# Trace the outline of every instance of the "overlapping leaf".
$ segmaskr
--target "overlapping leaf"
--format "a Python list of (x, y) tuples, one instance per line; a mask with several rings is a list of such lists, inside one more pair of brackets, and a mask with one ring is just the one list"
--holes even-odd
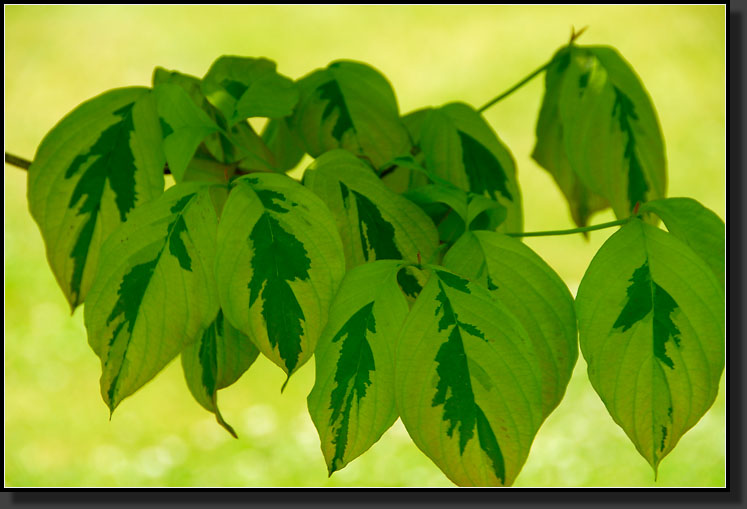
[(278, 118), (269, 120), (262, 134), (262, 138), (271, 152), (274, 156), (276, 161), (276, 168), (281, 171), (286, 171), (294, 168), (301, 160), (305, 154), (302, 143), (289, 127), (287, 118)]
[(319, 157), (307, 170), (304, 176), (304, 184), (322, 198), (334, 215), (342, 238), (348, 269), (369, 261), (385, 259), (401, 259), (418, 262), (418, 253), (422, 260), (429, 260), (438, 244), (438, 234), (432, 222), (419, 207), (388, 189), (366, 164), (345, 150), (332, 150)]
[[(600, 46), (581, 47), (573, 45), (556, 54), (556, 64), (550, 71), (561, 75), (549, 75), (547, 84), (560, 89), (547, 90), (548, 108), (553, 109), (553, 103), (556, 99), (560, 125), (545, 117), (547, 124), (538, 125), (539, 150), (534, 151), (549, 163), (548, 169), (562, 181), (561, 187), (566, 195), (570, 194), (572, 211), (578, 207), (578, 218), (584, 219), (607, 200), (618, 217), (628, 217), (637, 204), (665, 196), (666, 180), (666, 164), (662, 134), (652, 102), (639, 79), (628, 63), (612, 48)], [(562, 136), (565, 155), (573, 174), (572, 178), (559, 152), (557, 136)], [(550, 130), (541, 132), (542, 127)], [(575, 182), (576, 177), (582, 185)]]
[(30, 211), (39, 226), (45, 243), (49, 264), (72, 309), (84, 301), (92, 282), (100, 257), (101, 246), (110, 233), (128, 218), (131, 211), (136, 207), (157, 197), (163, 192), (164, 184), (163, 174), (164, 158), (161, 145), (161, 135), (152, 94), (145, 88), (133, 87), (109, 91), (81, 104), (54, 127), (43, 139), (28, 173), (28, 198)]
[(570, 164), (563, 139), (563, 125), (560, 114), (559, 103), (562, 84), (571, 61), (571, 50), (565, 47), (556, 54), (545, 75), (545, 93), (537, 121), (536, 132), (537, 141), (531, 157), (552, 175), (567, 200), (573, 220), (580, 227), (586, 226), (591, 215), (610, 206), (608, 200), (590, 190), (579, 178)]
[(367, 157), (378, 168), (397, 156), (409, 153), (410, 145), (408, 134), (399, 117), (399, 111), (394, 93), (386, 78), (373, 68), (361, 63), (349, 61), (338, 61), (330, 64), (327, 68), (315, 71), (299, 80), (298, 84), (301, 94), (298, 106), (291, 120), (291, 126), (305, 145), (305, 149), (311, 156), (316, 157), (329, 150), (342, 148)]
[(497, 202), (482, 195), (473, 193), (469, 193), (455, 187), (438, 184), (432, 184), (416, 188), (404, 193), (404, 196), (421, 207), (437, 226), (440, 240), (449, 243), (454, 243), (465, 231), (476, 230), (494, 230), (506, 219), (506, 208)]
[[(206, 99), (201, 90), (201, 80), (196, 77), (156, 67), (153, 77), (154, 88), (164, 84), (176, 85), (184, 90), (197, 108), (206, 114), (210, 121), (183, 102), (185, 97), (175, 96), (173, 91), (169, 94), (172, 104), (168, 109), (173, 116), (175, 107), (177, 112), (181, 111), (181, 121), (177, 116), (177, 122), (188, 128), (192, 129), (194, 138), (200, 138), (200, 132), (210, 132), (198, 144), (194, 152), (194, 141), (185, 145), (181, 153), (178, 148), (175, 155), (188, 161), (186, 169), (177, 171), (174, 176), (177, 181), (206, 180), (223, 182), (234, 174), (236, 163), (243, 169), (275, 170), (276, 165), (273, 154), (247, 122), (238, 122), (229, 127), (224, 115)], [(164, 136), (168, 136), (173, 130), (166, 119), (163, 119)]]
[(426, 169), (439, 177), (447, 180), (462, 190), (484, 195), (506, 207), (506, 218), (499, 231), (521, 231), (523, 222), (522, 218), (521, 197), (516, 178), (515, 164), (509, 151), (479, 113), (464, 103), (451, 103), (437, 109), (431, 109), (417, 115), (415, 125), (416, 143), (424, 155), (424, 164)]
[(640, 209), (641, 213), (651, 212), (657, 215), (664, 223), (670, 233), (686, 244), (706, 262), (723, 287), (725, 283), (725, 225), (718, 215), (691, 198), (666, 198), (645, 203)]
[(222, 56), (213, 63), (201, 83), (201, 89), (206, 98), (221, 112), (230, 126), (250, 117), (283, 117), (291, 114), (299, 98), (299, 94), (295, 84), (288, 78), (277, 73), (275, 62), (264, 58), (252, 58), (232, 56)]
[(724, 367), (724, 296), (722, 287), (706, 263), (681, 240), (636, 218), (609, 238), (593, 259), (579, 287), (576, 301), (581, 350), (587, 362), (589, 379), (613, 418), (624, 430), (641, 454), (656, 470), (660, 462), (674, 447), (685, 432), (697, 423), (714, 401)]
[(195, 399), (205, 408), (214, 413), (218, 422), (233, 436), (237, 436), (234, 430), (222, 417), (217, 404), (217, 391), (233, 384), (249, 367), (256, 359), (259, 352), (249, 338), (234, 328), (224, 317), (223, 312), (219, 311), (215, 319), (197, 341), (187, 346), (181, 353), (182, 365), (188, 387)]
[(330, 475), (366, 451), (395, 422), (397, 415), (394, 398), (394, 349), (396, 337), (409, 311), (408, 304), (398, 284), (398, 277), (403, 261), (381, 260), (356, 267), (347, 273), (331, 307), (329, 321), (319, 341), (315, 355), (316, 363), (316, 380), (308, 399), (309, 412), (318, 431)]
[(573, 298), (563, 281), (541, 258), (522, 242), (502, 234), (488, 231), (467, 232), (447, 252), (443, 261), (443, 266), (485, 286), (517, 317), (528, 334), (533, 345), (541, 371), (543, 407), (543, 416), (549, 415), (563, 397), (578, 356), (578, 343)]
[(310, 191), (286, 176), (274, 174), (263, 174), (242, 177), (236, 180), (222, 213), (217, 242), (216, 274), (222, 308), (227, 319), (254, 342), (262, 353), (284, 370), (289, 376), (311, 356), (323, 327), (326, 323), (329, 306), (345, 271), (344, 255), (333, 217), (322, 201)]
[(399, 335), (395, 373), (396, 404), (403, 423), (415, 443), (455, 484), (475, 486), (506, 486), (512, 484), (527, 457), (534, 436), (542, 421), (542, 397), (540, 365), (528, 335), (515, 316), (486, 289), (441, 268), (432, 268), (429, 280), (420, 293)]
[(102, 248), (101, 258), (107, 263), (100, 263), (86, 303), (84, 316), (90, 345), (102, 361), (101, 394), (112, 411), (124, 399), (152, 378), (188, 344), (197, 340), (215, 318), (219, 307), (213, 271), (217, 225), (217, 214), (211, 186), (182, 184), (171, 188), (159, 198), (134, 210), (126, 223), (113, 232)]

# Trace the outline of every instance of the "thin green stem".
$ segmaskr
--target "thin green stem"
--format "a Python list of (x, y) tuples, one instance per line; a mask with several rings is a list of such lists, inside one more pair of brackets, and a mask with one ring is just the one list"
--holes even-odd
[(596, 225), (572, 229), (535, 232), (529, 232), (507, 233), (506, 235), (514, 237), (526, 237), (549, 236), (573, 234), (603, 229), (624, 224), (630, 221), (631, 217), (636, 217), (632, 216), (627, 218), (600, 224)]
[(481, 113), (490, 107), (506, 97), (524, 85), (546, 69), (553, 62), (550, 60), (534, 71), (515, 85), (509, 89), (493, 99), (480, 108), (477, 112)]

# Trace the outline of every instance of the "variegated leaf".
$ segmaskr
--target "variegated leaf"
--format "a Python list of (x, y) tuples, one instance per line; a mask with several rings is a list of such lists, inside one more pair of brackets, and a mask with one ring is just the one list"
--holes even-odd
[(394, 341), (409, 311), (408, 304), (398, 284), (397, 278), (404, 262), (391, 260), (381, 260), (356, 267), (347, 273), (332, 304), (329, 321), (321, 336), (315, 353), (316, 365), (316, 380), (308, 399), (309, 412), (320, 436), (322, 449), (330, 474), (340, 469), (370, 448), (397, 419), (394, 397)]
[(345, 271), (344, 255), (333, 217), (319, 198), (294, 180), (279, 174), (258, 174), (242, 177), (234, 181), (233, 188), (223, 210), (218, 231), (216, 273), (221, 303), (226, 318), (255, 343), (261, 352), (285, 371), (289, 376), (309, 359), (327, 319), (329, 306)]
[(90, 345), (102, 362), (101, 393), (111, 412), (126, 397), (133, 393), (152, 378), (188, 344), (195, 341), (216, 317), (219, 307), (214, 275), (215, 242), (218, 220), (213, 190), (225, 193), (225, 187), (204, 186), (199, 184), (182, 184), (171, 188), (159, 198), (134, 210), (127, 221), (113, 232), (102, 248), (102, 258), (107, 263), (100, 263), (84, 309), (84, 316)]
[(543, 416), (548, 416), (562, 399), (574, 368), (578, 355), (577, 327), (572, 295), (558, 275), (535, 253), (519, 240), (498, 233), (487, 231), (466, 232), (447, 252), (442, 263), (445, 267), (481, 284), (492, 292), (496, 298), (518, 318), (532, 342), (540, 366), (542, 384)]
[(397, 156), (407, 154), (411, 147), (408, 134), (399, 117), (399, 110), (393, 90), (384, 76), (368, 65), (351, 61), (338, 61), (330, 64), (327, 68), (315, 71), (299, 80), (298, 84), (301, 94), (298, 106), (291, 120), (291, 126), (305, 145), (305, 149), (311, 156), (316, 157), (329, 150), (343, 148), (357, 155), (366, 156), (377, 168)]
[(147, 88), (133, 87), (108, 91), (80, 105), (56, 125), (43, 139), (28, 172), (28, 198), (30, 211), (40, 228), (51, 268), (73, 311), (85, 300), (99, 262), (101, 247), (107, 237), (123, 222), (136, 207), (159, 196), (164, 188), (163, 168), (165, 162), (161, 145), (161, 135), (153, 96)]
[(516, 317), (486, 289), (439, 267), (431, 267), (429, 280), (420, 293), (400, 332), (396, 353), (395, 378), (395, 396), (400, 417), (415, 444), (456, 484), (467, 486), (511, 486), (525, 461), (534, 437), (543, 419), (540, 365), (529, 336)]
[(621, 426), (641, 454), (656, 471), (660, 462), (675, 446), (684, 433), (696, 424), (715, 400), (725, 361), (725, 305), (723, 289), (705, 262), (683, 242), (673, 235), (635, 218), (608, 239), (593, 259), (579, 287), (576, 302), (581, 350), (587, 362), (589, 379), (615, 421)]
[(438, 235), (433, 223), (424, 212), (411, 202), (388, 189), (367, 165), (345, 150), (332, 150), (317, 158), (304, 174), (304, 184), (322, 198), (334, 215), (342, 238), (348, 269), (369, 261), (385, 259), (401, 259), (417, 263), (419, 254), (422, 260), (429, 261), (438, 243)]

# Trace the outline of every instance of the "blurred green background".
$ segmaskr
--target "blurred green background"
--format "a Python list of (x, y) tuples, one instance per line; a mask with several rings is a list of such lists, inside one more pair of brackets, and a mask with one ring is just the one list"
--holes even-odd
[[(201, 76), (219, 55), (264, 56), (278, 61), (279, 71), (295, 79), (340, 57), (365, 61), (380, 69), (394, 85), (402, 112), (459, 99), (479, 107), (546, 61), (568, 38), (572, 27), (590, 26), (578, 43), (616, 46), (638, 72), (655, 103), (664, 133), (669, 164), (669, 195), (693, 197), (725, 218), (725, 6), (226, 6), (220, 7), (126, 6), (5, 6), (5, 149), (30, 160), (45, 133), (76, 105), (110, 88), (149, 84), (153, 67), (158, 65)], [(117, 409), (111, 421), (99, 393), (99, 361), (87, 344), (81, 308), (72, 316), (48, 266), (40, 234), (26, 207), (26, 172), (5, 166), (5, 486), (453, 486), (447, 478), (413, 444), (399, 421), (368, 452), (329, 479), (305, 402), (314, 380), (313, 359), (295, 375), (282, 395), (283, 372), (262, 358), (235, 384), (218, 395), (224, 416), (240, 435), (235, 441), (190, 397), (177, 360)], [(580, 358), (564, 400), (540, 429), (516, 486), (725, 486), (725, 406), (723, 377), (717, 402), (661, 464), (657, 483), (649, 466), (610, 417), (586, 379), (584, 360)], [(569, 211), (550, 176), (529, 158), (534, 142), (534, 128), (544, 85), (540, 77), (487, 111), (486, 117), (513, 153), (517, 162), (527, 231), (572, 228)], [(592, 256), (613, 230), (593, 232), (588, 242), (580, 235), (526, 240), (561, 275), (574, 293)], [(591, 223), (612, 220), (611, 212), (596, 215)]]

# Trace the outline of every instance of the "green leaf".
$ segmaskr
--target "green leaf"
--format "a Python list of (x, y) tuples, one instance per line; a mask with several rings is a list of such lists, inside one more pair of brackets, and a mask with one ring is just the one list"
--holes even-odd
[(462, 103), (451, 103), (437, 109), (430, 110), (420, 126), (419, 146), (423, 153), (426, 169), (438, 176), (447, 180), (462, 190), (486, 196), (506, 207), (506, 220), (499, 230), (522, 231), (521, 197), (516, 178), (515, 165), (511, 154), (482, 116), (470, 106)]
[(578, 355), (576, 320), (572, 295), (558, 275), (535, 253), (519, 240), (498, 233), (487, 231), (476, 231), (465, 234), (447, 252), (442, 263), (445, 267), (487, 287), (499, 301), (517, 317), (528, 334), (534, 347), (542, 376), (543, 416), (548, 416), (562, 399), (574, 368)]
[(316, 365), (316, 380), (308, 399), (309, 412), (318, 431), (330, 475), (369, 449), (398, 418), (394, 398), (394, 341), (409, 311), (408, 304), (398, 285), (397, 277), (403, 262), (388, 260), (381, 260), (356, 267), (347, 273), (331, 307), (327, 326), (321, 336), (315, 353)]
[(474, 486), (507, 486), (512, 484), (527, 456), (534, 436), (542, 421), (541, 371), (530, 338), (515, 316), (486, 289), (441, 268), (433, 267), (427, 283), (420, 293), (399, 335), (395, 371), (396, 404), (403, 423), (416, 445), (456, 484)]
[(563, 125), (560, 115), (559, 102), (562, 85), (571, 57), (571, 49), (563, 48), (554, 57), (551, 65), (547, 68), (545, 78), (545, 92), (536, 127), (536, 144), (531, 156), (537, 163), (551, 174), (568, 202), (573, 221), (580, 227), (587, 226), (590, 215), (609, 207), (609, 202), (604, 198), (592, 192), (577, 176), (568, 158), (563, 140)]
[(275, 62), (262, 58), (251, 58), (232, 56), (222, 56), (214, 62), (202, 81), (202, 91), (207, 98), (226, 118), (229, 126), (250, 117), (283, 117), (291, 114), (298, 100), (299, 94), (292, 80), (277, 73)]
[(608, 200), (618, 218), (628, 217), (638, 202), (642, 203), (665, 196), (666, 180), (666, 164), (663, 140), (653, 104), (639, 79), (630, 66), (614, 49), (600, 46), (588, 47), (572, 46), (570, 50), (569, 62), (560, 85), (559, 109), (566, 155), (575, 174), (590, 191)]
[(154, 91), (158, 107), (158, 112), (163, 132), (163, 146), (170, 170), (177, 182), (184, 181), (185, 172), (198, 147), (206, 137), (221, 130), (217, 124), (201, 109), (194, 102), (187, 92), (179, 85), (172, 83), (165, 83), (155, 86)]
[(346, 150), (332, 150), (317, 158), (305, 173), (304, 184), (322, 198), (334, 215), (343, 241), (348, 269), (369, 261), (385, 259), (400, 259), (418, 262), (418, 252), (423, 260), (429, 260), (438, 244), (437, 232), (432, 222), (416, 205), (388, 189), (376, 176), (367, 165)]
[(277, 161), (276, 166), (279, 171), (287, 171), (294, 168), (301, 160), (305, 154), (302, 143), (289, 128), (287, 118), (270, 119), (262, 133), (262, 138)]
[(645, 203), (640, 209), (641, 213), (651, 212), (657, 215), (664, 223), (670, 233), (686, 244), (705, 261), (721, 284), (725, 289), (725, 225), (719, 216), (695, 200), (688, 198), (666, 198)]
[(304, 142), (306, 151), (314, 158), (329, 150), (342, 148), (359, 155), (365, 155), (376, 168), (397, 156), (407, 154), (411, 148), (408, 134), (399, 117), (399, 111), (394, 93), (386, 78), (373, 68), (361, 63), (349, 61), (338, 61), (330, 64), (327, 68), (315, 71), (299, 80), (298, 84), (301, 94), (298, 106), (291, 120), (291, 127)]
[(217, 391), (234, 383), (249, 367), (256, 359), (259, 352), (250, 339), (233, 327), (224, 317), (223, 312), (219, 311), (215, 319), (197, 341), (187, 346), (181, 353), (182, 365), (188, 387), (197, 402), (209, 411), (215, 414), (217, 422), (236, 438), (236, 432), (223, 418), (217, 406)]
[(273, 154), (247, 122), (239, 122), (229, 128), (226, 120), (222, 113), (209, 102), (202, 92), (200, 80), (196, 77), (156, 67), (153, 77), (153, 87), (166, 83), (178, 85), (186, 91), (196, 106), (204, 112), (220, 130), (206, 136), (197, 149), (195, 157), (191, 159), (183, 175), (177, 181), (207, 180), (224, 182), (234, 174), (235, 170), (233, 163), (240, 162), (243, 169), (276, 170), (276, 165)]
[(322, 201), (306, 188), (286, 176), (275, 174), (262, 174), (242, 177), (234, 181), (234, 186), (224, 207), (218, 231), (216, 271), (221, 304), (227, 319), (256, 344), (260, 351), (290, 375), (309, 359), (325, 324), (330, 303), (344, 274), (344, 255), (333, 217)]
[(723, 290), (705, 262), (679, 238), (634, 218), (608, 239), (593, 259), (579, 287), (576, 302), (581, 350), (587, 362), (589, 379), (613, 418), (627, 434), (643, 457), (657, 470), (659, 463), (674, 447), (683, 434), (697, 423), (714, 401), (724, 367), (724, 336), (725, 304)]
[(213, 271), (217, 225), (217, 216), (211, 187), (197, 184), (180, 184), (169, 189), (159, 198), (134, 210), (127, 221), (113, 232), (102, 248), (101, 256), (106, 262), (99, 265), (83, 312), (90, 346), (100, 358), (102, 367), (101, 393), (111, 412), (126, 397), (133, 393), (152, 378), (188, 344), (195, 341), (216, 317), (219, 307)]
[(506, 218), (506, 208), (497, 202), (484, 196), (473, 193), (469, 193), (455, 187), (438, 184), (431, 184), (405, 192), (403, 196), (417, 204), (431, 219), (437, 225), (440, 241), (453, 244), (466, 230), (495, 230)]
[(28, 172), (28, 196), (29, 208), (42, 233), (50, 266), (73, 311), (86, 297), (97, 267), (101, 246), (110, 233), (129, 217), (130, 212), (138, 206), (159, 196), (164, 188), (163, 168), (165, 163), (161, 145), (161, 135), (152, 94), (145, 88), (133, 87), (108, 91), (80, 105), (59, 122), (43, 139)]

